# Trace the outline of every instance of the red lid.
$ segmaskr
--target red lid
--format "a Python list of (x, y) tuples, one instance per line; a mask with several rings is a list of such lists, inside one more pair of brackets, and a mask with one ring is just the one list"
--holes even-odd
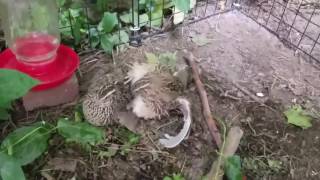
[(78, 67), (80, 61), (78, 55), (70, 48), (64, 45), (60, 45), (58, 49), (56, 58), (51, 62), (43, 64), (26, 64), (20, 61), (18, 61), (13, 53), (10, 49), (6, 49), (3, 53), (0, 54), (0, 68), (12, 69), (20, 71), (27, 74), (32, 77), (41, 81), (39, 85), (33, 88), (33, 90), (44, 90), (55, 87), (61, 84), (70, 78)]

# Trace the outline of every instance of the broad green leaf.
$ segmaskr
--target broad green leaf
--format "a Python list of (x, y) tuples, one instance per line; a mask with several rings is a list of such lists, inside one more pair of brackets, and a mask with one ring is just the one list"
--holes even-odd
[(159, 63), (159, 59), (158, 58), (155, 54), (151, 53), (145, 52), (145, 55), (147, 59), (148, 64), (152, 64), (157, 65)]
[(10, 115), (6, 109), (0, 108), (0, 123), (2, 119), (3, 120), (8, 120), (10, 117)]
[(179, 9), (180, 11), (185, 12), (190, 10), (190, 0), (173, 0), (175, 7)]
[(92, 28), (89, 30), (90, 34), (90, 38), (91, 46), (92, 48), (96, 48), (99, 44), (100, 43), (99, 34), (96, 28)]
[(114, 46), (113, 37), (113, 36), (109, 34), (105, 34), (101, 36), (101, 46), (104, 50), (105, 51), (110, 54), (111, 54)]
[(124, 30), (119, 30), (121, 31), (118, 31), (114, 33), (113, 32), (112, 38), (113, 44), (116, 45), (117, 45), (129, 42), (129, 37), (128, 33)]
[(103, 17), (101, 21), (98, 26), (98, 30), (101, 31), (105, 32), (106, 33), (110, 33), (118, 23), (117, 14), (115, 13), (105, 12)]
[(76, 8), (77, 9), (71, 8), (69, 9), (70, 15), (72, 18), (76, 18), (81, 16), (81, 10)]
[(228, 178), (228, 180), (242, 180), (242, 175), (241, 164), (240, 157), (235, 155), (235, 156), (228, 157), (225, 162), (225, 173)]
[(23, 171), (20, 164), (14, 159), (15, 158), (4, 153), (0, 152), (0, 180), (2, 177), (2, 180), (24, 180), (26, 179), (24, 175)]
[[(127, 24), (132, 23), (136, 26), (138, 26), (138, 13), (136, 12), (134, 12), (134, 16), (132, 19), (132, 10), (128, 11), (130, 12), (124, 14), (120, 16), (120, 20), (125, 23)], [(139, 27), (144, 26), (148, 23), (149, 19), (149, 18), (148, 14), (144, 13), (145, 14), (140, 14), (139, 17)], [(134, 17), (134, 22), (132, 22), (133, 20)]]
[(158, 10), (152, 12), (151, 15), (150, 19), (151, 23), (151, 26), (156, 27), (160, 27), (164, 21), (163, 17), (162, 19), (163, 15), (163, 11), (162, 9), (158, 9)]
[(63, 7), (66, 2), (66, 0), (56, 0), (57, 4), (58, 7), (61, 8)]
[(67, 142), (74, 142), (85, 145), (95, 145), (100, 143), (104, 141), (105, 135), (105, 134), (104, 130), (93, 126), (86, 122), (78, 122), (70, 121), (66, 119), (60, 119), (57, 126), (59, 134), (65, 138)]
[(73, 30), (73, 34), (75, 42), (76, 46), (77, 45), (81, 42), (81, 24), (80, 19), (77, 18), (74, 23), (72, 30)]
[(15, 158), (20, 165), (24, 165), (28, 164), (32, 162), (47, 150), (48, 144), (47, 142), (50, 136), (51, 128), (41, 123), (37, 123), (31, 126), (24, 127), (17, 129), (8, 135), (3, 141), (1, 145), (1, 149), (7, 150), (8, 154)]
[(174, 173), (173, 176), (173, 180), (185, 180), (185, 179), (182, 175), (178, 173), (179, 174)]
[(312, 126), (311, 121), (311, 117), (307, 115), (306, 114), (302, 108), (301, 106), (297, 105), (292, 107), (286, 111), (284, 113), (287, 118), (289, 124), (292, 124), (300, 127), (304, 129), (310, 128)]
[(0, 107), (3, 108), (9, 108), (8, 106), (12, 101), (21, 97), (27, 93), (30, 89), (39, 83), (40, 82), (34, 79), (33, 79), (27, 75), (22, 73), (15, 70), (4, 69), (0, 69), (0, 85), (1, 83), (0, 90)]

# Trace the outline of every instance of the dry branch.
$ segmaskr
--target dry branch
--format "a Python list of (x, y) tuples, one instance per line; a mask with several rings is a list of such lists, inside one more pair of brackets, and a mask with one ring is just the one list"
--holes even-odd
[(192, 75), (199, 93), (202, 104), (203, 110), (203, 114), (205, 118), (207, 124), (209, 128), (211, 135), (212, 135), (215, 142), (220, 149), (221, 146), (221, 136), (216, 124), (216, 122), (213, 118), (211, 113), (210, 108), (208, 101), (207, 94), (204, 88), (204, 86), (200, 79), (200, 78), (197, 65), (194, 60), (194, 56), (192, 54), (188, 57), (184, 56), (184, 58), (192, 68)]

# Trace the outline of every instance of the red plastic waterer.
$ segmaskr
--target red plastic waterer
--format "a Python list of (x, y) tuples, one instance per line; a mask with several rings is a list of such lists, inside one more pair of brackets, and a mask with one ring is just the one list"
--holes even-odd
[[(25, 106), (28, 111), (37, 107), (55, 105), (63, 103), (70, 98), (70, 91), (73, 91), (73, 96), (78, 93), (78, 87), (74, 74), (79, 65), (79, 57), (71, 48), (60, 44), (60, 33), (58, 27), (58, 9), (56, 5), (56, 1), (48, 0), (18, 0), (14, 2), (7, 0), (0, 0), (0, 5), (2, 8), (0, 11), (4, 21), (4, 25), (5, 38), (9, 46), (9, 48), (0, 54), (0, 68), (13, 69), (25, 73), (34, 78), (39, 80), (40, 84), (33, 88), (23, 99)], [(61, 99), (58, 103), (55, 100), (65, 96), (69, 96)], [(51, 99), (56, 102), (51, 102), (47, 99)]]

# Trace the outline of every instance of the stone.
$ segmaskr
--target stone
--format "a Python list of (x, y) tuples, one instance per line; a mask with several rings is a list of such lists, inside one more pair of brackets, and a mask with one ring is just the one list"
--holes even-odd
[(74, 74), (70, 79), (65, 82), (57, 87), (52, 88), (47, 90), (39, 91), (31, 91), (28, 93), (23, 97), (23, 104), (26, 111), (30, 111), (41, 107), (49, 107), (63, 104), (68, 103), (74, 101), (77, 97), (79, 93), (79, 87), (77, 78)]

